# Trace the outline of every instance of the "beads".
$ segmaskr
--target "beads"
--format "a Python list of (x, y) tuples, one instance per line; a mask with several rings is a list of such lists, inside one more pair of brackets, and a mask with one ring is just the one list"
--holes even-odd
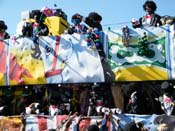
[(87, 34), (87, 40), (86, 38), (87, 44), (88, 45), (86, 46), (91, 47), (94, 43), (97, 48), (98, 45), (99, 47), (101, 43), (100, 38), (100, 34), (97, 28), (93, 28), (95, 29), (88, 29), (87, 32), (86, 36)]

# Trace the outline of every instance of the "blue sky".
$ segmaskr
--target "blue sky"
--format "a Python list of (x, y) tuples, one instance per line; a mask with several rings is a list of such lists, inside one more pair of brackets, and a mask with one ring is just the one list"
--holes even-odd
[[(57, 8), (61, 8), (67, 15), (68, 17), (68, 21), (71, 25), (70, 19), (73, 14), (78, 13), (82, 14), (83, 16), (87, 16), (89, 12), (95, 11), (99, 13), (103, 18), (102, 22), (103, 28), (105, 31), (109, 26), (113, 29), (117, 29), (123, 27), (124, 25), (128, 25), (130, 26), (131, 24), (126, 22), (130, 22), (132, 18), (137, 18), (137, 19), (145, 14), (144, 9), (143, 11), (142, 5), (144, 4), (145, 0), (0, 0), (0, 19), (5, 21), (8, 26), (8, 28), (7, 32), (11, 35), (15, 34), (16, 30), (17, 23), (20, 21), (21, 17), (21, 12), (24, 11), (28, 10), (30, 11), (34, 9), (40, 9), (44, 6), (47, 6), (51, 8), (54, 8), (54, 4), (57, 4)], [(166, 15), (175, 16), (175, 0), (154, 0), (156, 3), (158, 8), (157, 9), (156, 13), (160, 14), (161, 16)], [(124, 24), (119, 24), (122, 23)]]

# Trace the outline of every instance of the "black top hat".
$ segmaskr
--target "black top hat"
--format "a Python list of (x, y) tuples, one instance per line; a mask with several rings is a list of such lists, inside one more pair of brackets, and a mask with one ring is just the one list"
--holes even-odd
[(3, 20), (0, 20), (0, 29), (2, 29), (7, 30), (7, 26)]

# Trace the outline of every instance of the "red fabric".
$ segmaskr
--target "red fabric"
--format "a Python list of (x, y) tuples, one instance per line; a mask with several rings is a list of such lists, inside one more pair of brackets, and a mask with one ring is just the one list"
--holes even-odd
[(0, 37), (4, 37), (5, 34), (4, 33), (0, 33)]
[[(9, 73), (9, 76), (11, 80), (15, 80), (16, 82), (20, 84), (24, 84), (24, 82), (22, 78), (22, 75), (25, 75), (29, 77), (33, 77), (32, 76), (27, 69), (23, 68), (18, 62), (16, 58), (13, 54), (10, 53), (9, 55), (10, 55)], [(0, 62), (1, 60), (0, 65), (0, 73), (5, 73), (6, 59), (6, 53), (5, 46), (4, 42), (0, 41)]]
[(14, 54), (10, 54), (10, 65), (9, 69), (10, 67), (9, 72), (9, 76), (11, 80), (14, 80), (20, 84), (25, 84), (22, 78), (22, 75), (25, 75), (29, 77), (33, 77), (32, 76), (29, 71), (20, 65), (17, 60), (15, 56), (12, 55)]
[(54, 109), (56, 109), (56, 105), (54, 105), (50, 106)]
[(51, 71), (45, 72), (45, 77), (53, 76), (61, 73), (62, 71), (62, 69), (55, 70), (57, 61), (57, 53), (59, 48), (60, 36), (57, 36), (56, 39), (55, 47), (54, 51), (54, 55), (52, 67)]
[(5, 46), (4, 42), (0, 41), (0, 73), (4, 74), (5, 72), (6, 59), (6, 55)]
[(146, 15), (145, 18), (148, 19), (152, 18), (152, 16), (150, 15)]
[(47, 77), (56, 75), (61, 73), (63, 71), (60, 69), (57, 70), (49, 71), (45, 73), (46, 78)]
[(35, 22), (33, 25), (33, 28), (36, 29), (37, 28), (39, 24)]
[(42, 117), (38, 116), (38, 123), (39, 131), (47, 130), (47, 118), (46, 117)]
[(59, 124), (67, 118), (67, 115), (58, 115), (56, 116), (57, 124), (57, 125), (61, 125)]
[(56, 38), (56, 42), (54, 52), (54, 58), (52, 68), (52, 70), (55, 70), (56, 66), (57, 58), (57, 53), (59, 45), (60, 39), (60, 37), (58, 35)]
[(91, 119), (89, 118), (88, 118), (81, 120), (81, 121), (79, 125), (79, 129), (80, 131), (83, 130), (88, 129), (86, 128), (90, 125)]

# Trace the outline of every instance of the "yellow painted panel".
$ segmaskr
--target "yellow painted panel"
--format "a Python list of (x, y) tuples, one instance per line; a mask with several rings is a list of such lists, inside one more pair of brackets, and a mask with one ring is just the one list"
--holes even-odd
[(4, 76), (5, 78), (4, 74), (0, 74), (0, 83), (1, 87), (3, 85), (5, 85), (5, 80)]
[(116, 81), (138, 81), (155, 80), (168, 80), (168, 75), (167, 71), (162, 69), (162, 68), (158, 67), (160, 68), (153, 66), (155, 67), (151, 66), (141, 65), (142, 66), (131, 67), (120, 70), (116, 72), (115, 73), (116, 77)]
[(61, 17), (55, 16), (50, 16), (52, 17), (47, 17), (45, 20), (45, 24), (47, 25), (49, 29), (49, 33), (53, 35), (54, 36), (58, 35), (63, 34), (66, 29), (67, 29), (69, 25), (68, 22)]

